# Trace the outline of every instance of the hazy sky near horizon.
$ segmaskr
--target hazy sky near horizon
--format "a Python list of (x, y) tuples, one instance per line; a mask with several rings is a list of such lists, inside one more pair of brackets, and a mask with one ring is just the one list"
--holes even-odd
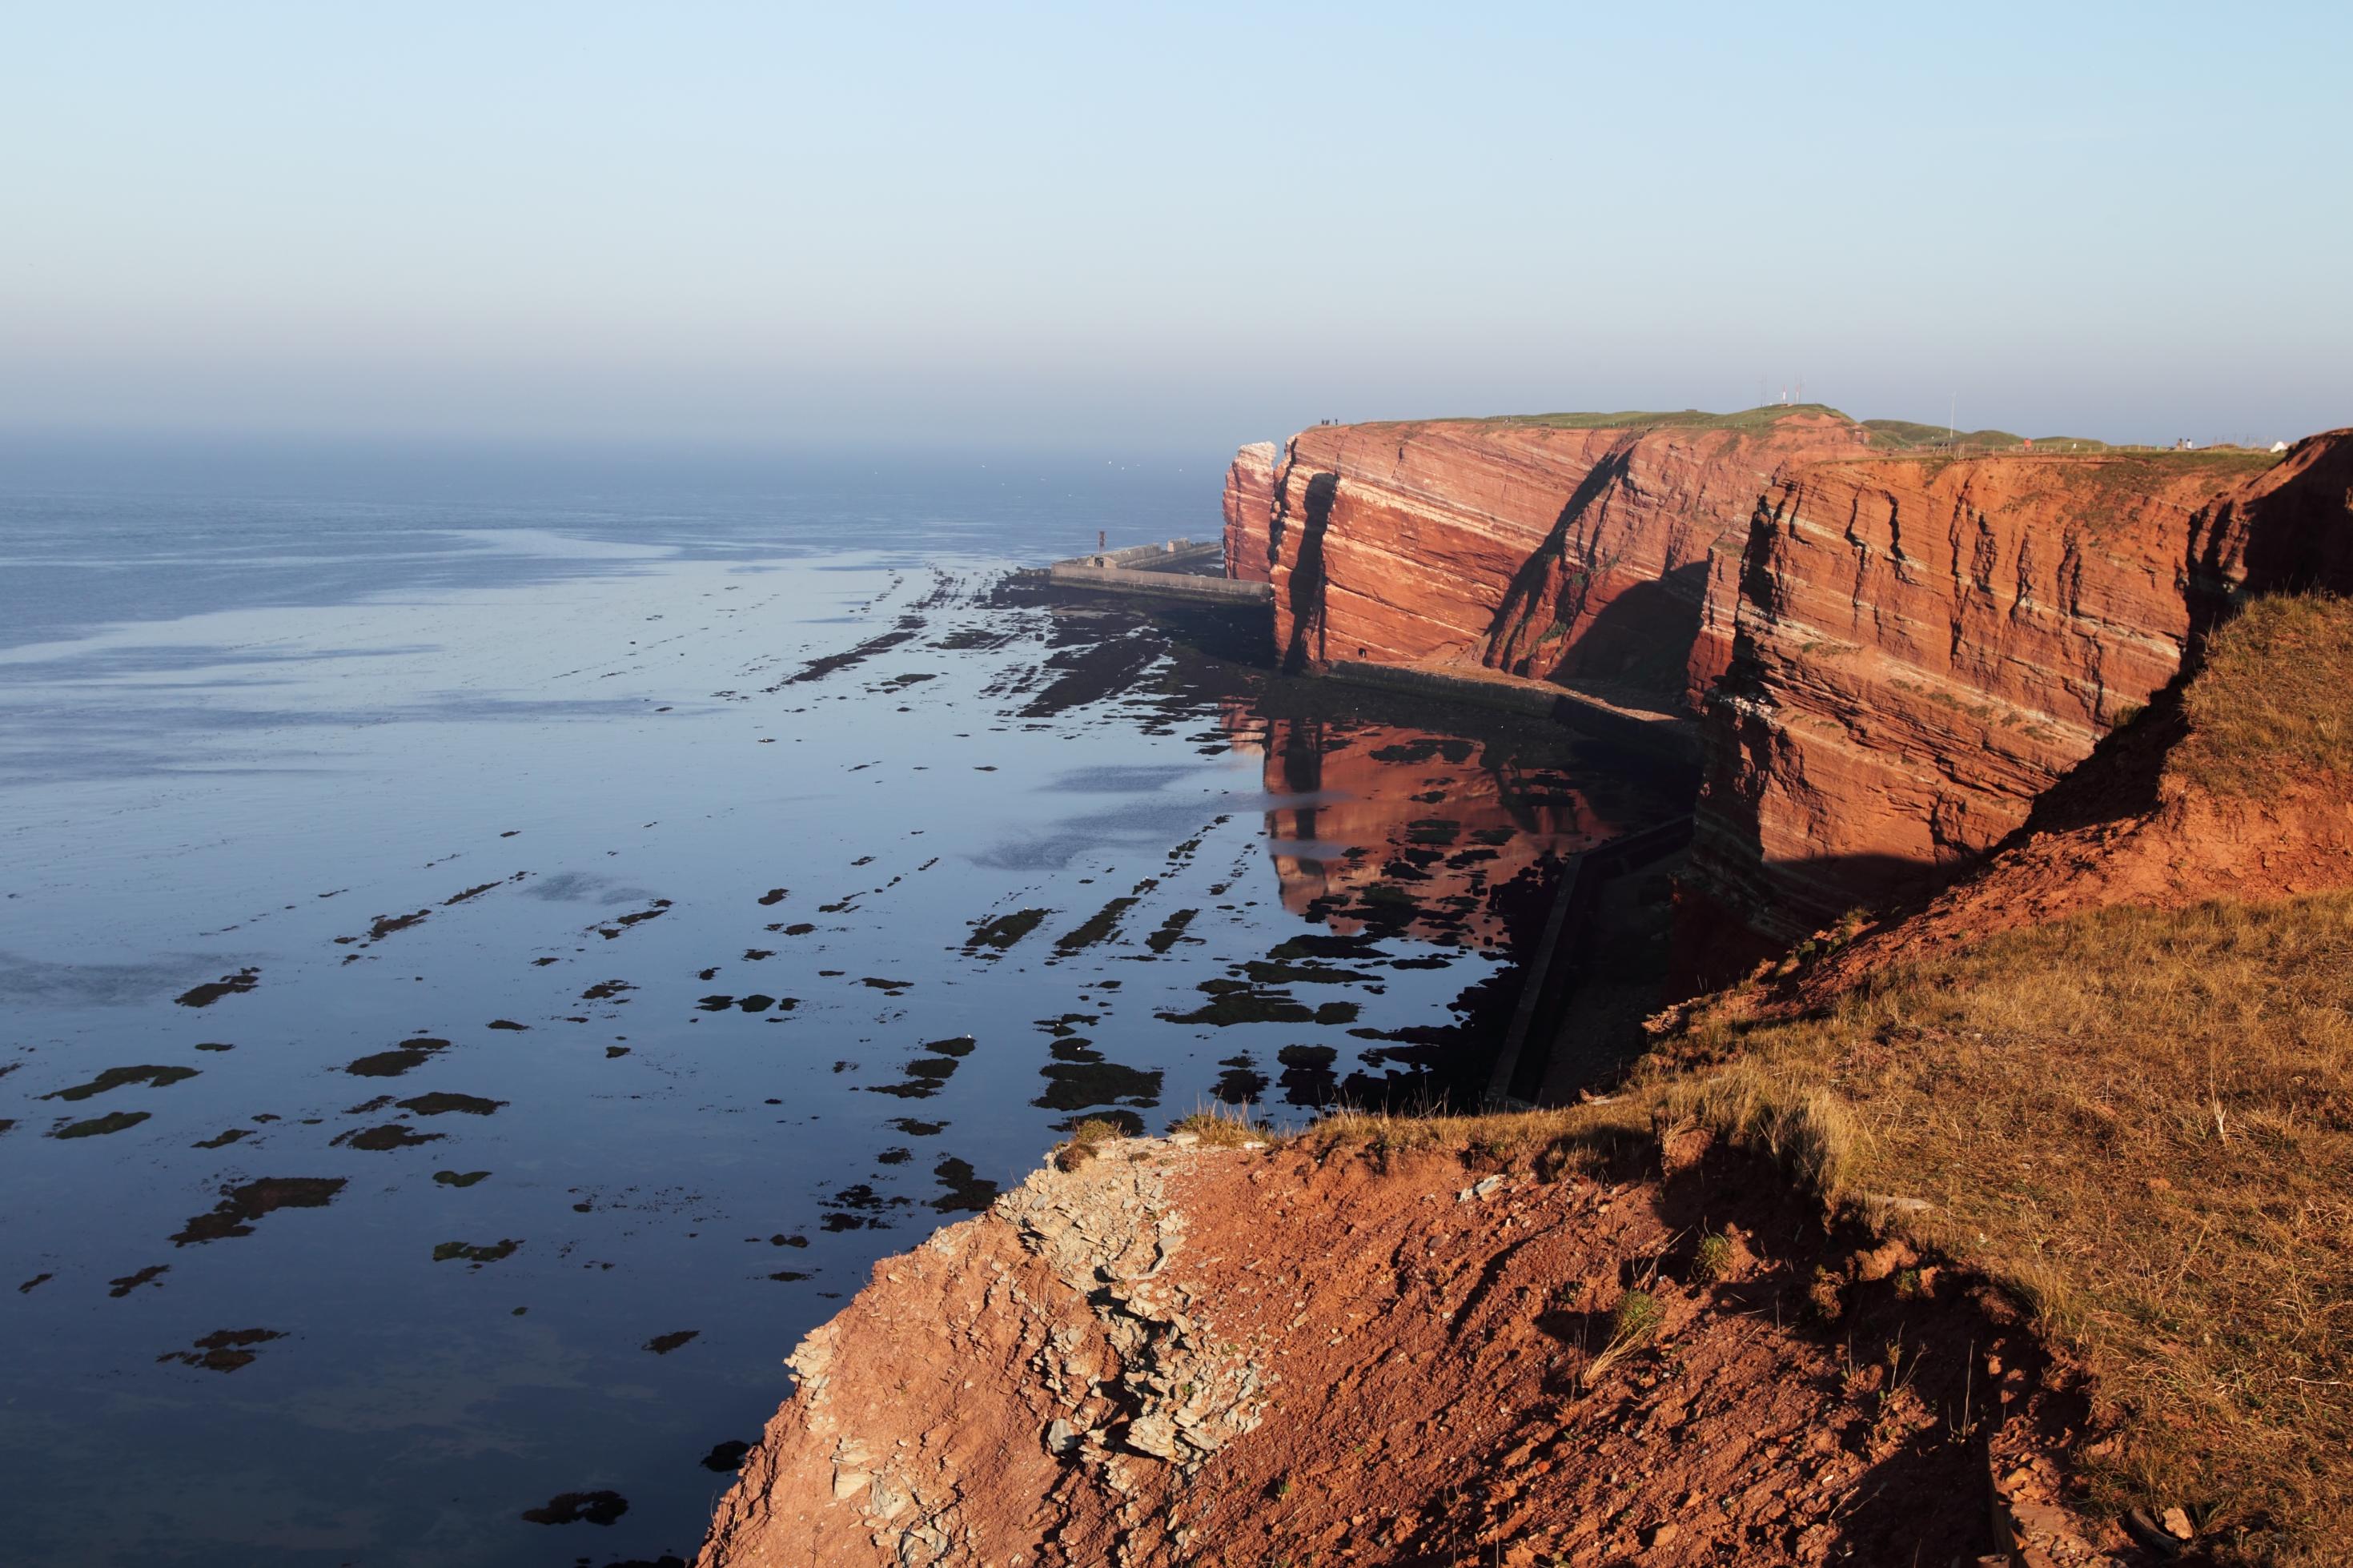
[(518, 4), (26, 4), (0, 52), (0, 429), (696, 443), (1213, 449), (1335, 417), (1753, 404), (1791, 384), (1853, 413), (2004, 427), (2124, 438), (2270, 438), (2353, 422), (2353, 10), (2339, 5), (1899, 7), (1552, 5), (1246, 7)]

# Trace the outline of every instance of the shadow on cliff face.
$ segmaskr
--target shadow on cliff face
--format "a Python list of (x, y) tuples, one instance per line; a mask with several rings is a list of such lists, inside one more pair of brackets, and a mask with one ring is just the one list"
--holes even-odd
[[(1535, 668), (1543, 650), (1576, 633), (1597, 571), (1608, 569), (1609, 563), (1593, 561), (1593, 541), (1577, 537), (1584, 516), (1626, 476), (1631, 452), (1620, 450), (1603, 457), (1577, 485), (1538, 549), (1520, 566), (1491, 623), (1483, 663), (1522, 677), (1545, 672)], [(1580, 558), (1572, 563), (1567, 557), (1574, 543)]]
[(1661, 578), (1630, 585), (1591, 616), (1575, 647), (1546, 677), (1559, 684), (1589, 688), (1620, 704), (1682, 716), (1690, 710), (1685, 697), (1692, 650), (1701, 629), (1708, 568), (1704, 558), (1673, 569)]
[(1323, 662), (1324, 656), (1324, 603), (1326, 588), (1325, 542), (1337, 489), (1338, 474), (1330, 472), (1313, 474), (1305, 487), (1302, 533), (1288, 585), (1288, 603), (1293, 619), (1290, 647), (1283, 652), (1283, 668), (1294, 672)]
[(2145, 815), (2159, 805), (2159, 784), (2168, 752), (2189, 733), (2182, 692), (2201, 664), (2205, 627), (2196, 629), (2180, 673), (2150, 700), (2144, 710), (2100, 738), (2092, 752), (2035, 801), (2026, 822), (1989, 851), (1989, 858), (2037, 835), (2074, 829)]
[[(1709, 856), (1703, 847), (1675, 887), (1671, 971), (1662, 1005), (1737, 983), (1761, 963), (1781, 957), (1792, 947), (1856, 910), (1883, 914), (1922, 901), (1978, 863), (1974, 860), (1936, 865), (1890, 855), (1821, 856), (1775, 862), (1768, 872), (1718, 851)], [(1703, 816), (1700, 841), (1704, 847), (1714, 824)]]
[(2242, 558), (2245, 586), (2251, 592), (2288, 592), (2321, 589), (2340, 594), (2353, 593), (2353, 430), (2337, 430), (2306, 438), (2276, 466), (2219, 505), (2205, 535), (2206, 557), (2196, 562), (2210, 581), (2221, 578), (2230, 563), (2215, 556), (2232, 541), (2235, 522), (2244, 527)]

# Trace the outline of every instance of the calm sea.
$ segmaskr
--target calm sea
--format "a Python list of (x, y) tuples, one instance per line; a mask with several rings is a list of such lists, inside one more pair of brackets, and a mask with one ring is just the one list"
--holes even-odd
[(711, 1501), (788, 1386), (779, 1360), (888, 1254), (974, 1212), (1088, 1114), (1153, 1129), (1215, 1102), (1294, 1122), (1336, 1099), (1435, 1093), (1477, 1048), (1472, 1019), (1510, 984), (1507, 940), (1560, 853), (1651, 818), (1657, 806), (1615, 758), (1493, 723), (1353, 709), (1269, 675), (1249, 626), (1206, 615), (1171, 620), (1008, 586), (1008, 569), (1084, 549), (1216, 530), (1217, 462), (982, 456), (686, 462), (612, 455), (128, 449), (13, 448), (0, 472), (0, 1403), (8, 1561), (162, 1564), (608, 1564), (692, 1555)]

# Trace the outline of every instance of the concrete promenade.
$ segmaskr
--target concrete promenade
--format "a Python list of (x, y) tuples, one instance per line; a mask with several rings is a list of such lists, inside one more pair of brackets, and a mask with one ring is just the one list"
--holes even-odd
[(1202, 542), (1179, 539), (1160, 543), (1098, 552), (1052, 563), (1044, 574), (1056, 585), (1102, 592), (1243, 605), (1272, 605), (1272, 589), (1269, 584), (1234, 581), (1217, 574), (1222, 564), (1222, 545), (1217, 542)]

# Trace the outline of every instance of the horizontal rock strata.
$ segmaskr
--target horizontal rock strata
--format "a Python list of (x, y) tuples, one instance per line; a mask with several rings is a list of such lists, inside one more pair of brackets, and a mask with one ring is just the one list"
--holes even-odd
[(1231, 579), (1253, 582), (1268, 582), (1267, 528), (1271, 514), (1275, 464), (1279, 449), (1270, 441), (1241, 447), (1228, 471), (1223, 498), (1225, 574)]
[(1261, 516), (1261, 446), (1239, 454), (1226, 487), (1228, 570), (1274, 584), (1277, 647), (1300, 668), (1342, 660), (1490, 669), (1556, 682), (1625, 703), (1703, 712), (1708, 758), (1694, 876), (1704, 893), (1783, 934), (1969, 861), (2022, 825), (2034, 800), (2176, 676), (2199, 628), (2242, 584), (2353, 583), (2352, 432), (2311, 437), (2274, 466), (2247, 455), (2079, 456), (2021, 453), (1957, 460), (1878, 454), (1864, 428), (1828, 412), (1800, 411), (1766, 427), (1581, 428), (1504, 419), (1320, 426), (1298, 434), (1274, 458)]
[[(1277, 585), (1277, 644), (1298, 664), (1348, 658), (1399, 663), (1471, 664), (1542, 679), (1588, 679), (1639, 689), (1672, 701), (1686, 691), (1710, 550), (1725, 533), (1744, 531), (1757, 498), (1781, 463), (1797, 455), (1860, 449), (1859, 428), (1839, 416), (1802, 414), (1764, 431), (1671, 427), (1644, 430), (1567, 428), (1507, 420), (1317, 426), (1293, 437), (1277, 464), (1266, 533), (1267, 578)], [(1701, 655), (1701, 681), (1712, 677), (1723, 650)]]

